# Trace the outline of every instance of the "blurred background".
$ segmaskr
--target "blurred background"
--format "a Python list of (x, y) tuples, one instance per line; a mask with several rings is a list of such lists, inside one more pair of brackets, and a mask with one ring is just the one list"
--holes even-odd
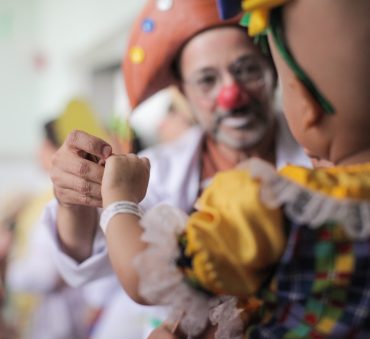
[(39, 167), (36, 156), (39, 145), (43, 137), (43, 124), (61, 113), (70, 99), (77, 96), (89, 101), (102, 123), (107, 126), (115, 115), (124, 116), (129, 111), (122, 80), (120, 65), (130, 27), (135, 16), (143, 5), (144, 0), (10, 0), (0, 0), (0, 166), (0, 196), (19, 189), (39, 190), (49, 179)]
[[(121, 63), (133, 21), (144, 4), (146, 0), (0, 0), (0, 339), (43, 339), (58, 338), (79, 339), (88, 337), (105, 339), (108, 330), (117, 331), (120, 339), (123, 331), (148, 331), (145, 326), (151, 326), (151, 318), (144, 318), (140, 312), (135, 313), (123, 302), (127, 314), (133, 314), (131, 325), (126, 328), (111, 326), (109, 317), (100, 319), (103, 310), (107, 304), (116, 300), (116, 292), (123, 296), (116, 282), (110, 278), (88, 287), (86, 291), (66, 286), (52, 262), (48, 243), (44, 241), (48, 236), (46, 229), (38, 222), (46, 203), (53, 198), (51, 182), (48, 176), (52, 157), (72, 128), (81, 129), (109, 141), (116, 150), (127, 151), (128, 135), (133, 141), (131, 151), (136, 151), (156, 143), (173, 140), (195, 123), (192, 115), (180, 93), (172, 88), (161, 92), (138, 107), (135, 112), (131, 112), (125, 92)], [(129, 116), (134, 133), (128, 133), (127, 120)], [(169, 0), (156, 0), (160, 6), (167, 5)], [(98, 294), (90, 291), (90, 288), (99, 290)], [(137, 334), (132, 334), (129, 338), (137, 338)], [(105, 296), (99, 299), (96, 294)]]

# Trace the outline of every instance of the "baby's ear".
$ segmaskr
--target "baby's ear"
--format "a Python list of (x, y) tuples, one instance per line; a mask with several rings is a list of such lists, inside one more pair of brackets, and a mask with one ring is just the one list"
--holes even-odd
[(325, 113), (319, 104), (311, 94), (300, 80), (294, 75), (292, 76), (295, 78), (288, 82), (292, 93), (298, 102), (297, 105), (301, 116), (303, 129), (307, 129), (317, 126), (321, 121)]

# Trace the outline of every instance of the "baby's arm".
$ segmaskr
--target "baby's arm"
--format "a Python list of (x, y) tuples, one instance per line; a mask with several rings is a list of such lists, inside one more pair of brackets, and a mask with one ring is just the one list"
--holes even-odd
[[(133, 214), (123, 213), (119, 213), (112, 217), (109, 222), (106, 232), (106, 238), (111, 262), (114, 270), (123, 287), (130, 297), (135, 301), (142, 304), (146, 304), (145, 300), (139, 295), (138, 288), (138, 284), (139, 280), (137, 272), (132, 263), (135, 257), (146, 248), (146, 243), (141, 240), (142, 230), (139, 224), (139, 217)], [(135, 203), (139, 203), (145, 196), (148, 184), (150, 167), (148, 159), (144, 158), (140, 158), (132, 154), (127, 155), (113, 155), (107, 159), (102, 184), (102, 195), (104, 208), (117, 201), (127, 201)]]

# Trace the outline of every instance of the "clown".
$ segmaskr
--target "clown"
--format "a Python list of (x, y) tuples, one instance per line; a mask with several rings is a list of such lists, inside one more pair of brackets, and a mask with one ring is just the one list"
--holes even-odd
[[(370, 334), (369, 268), (370, 264), (370, 206), (369, 183), (370, 139), (368, 131), (370, 126), (368, 93), (369, 79), (368, 63), (370, 52), (368, 44), (363, 44), (370, 39), (370, 27), (368, 17), (370, 6), (368, 1), (337, 1), (293, 0), (289, 1), (245, 0), (242, 7), (239, 1), (219, 1), (224, 16), (232, 15), (243, 7), (248, 12), (245, 21), (252, 25), (255, 34), (267, 29), (274, 59), (282, 82), (284, 101), (288, 121), (295, 136), (304, 145), (308, 152), (318, 158), (330, 161), (334, 166), (330, 168), (310, 170), (294, 166), (285, 167), (279, 174), (261, 162), (253, 161), (245, 166), (260, 188), (258, 199), (260, 206), (278, 208), (286, 217), (287, 244), (269, 284), (262, 286), (258, 294), (263, 302), (260, 311), (261, 319), (248, 324), (243, 337), (250, 338), (368, 338)], [(208, 236), (196, 245), (202, 249), (213, 264), (218, 262), (216, 253), (207, 243)], [(150, 338), (175, 338), (163, 330), (159, 330)], [(216, 279), (228, 281), (225, 268), (217, 270)], [(246, 213), (246, 222), (256, 223), (252, 213)], [(220, 215), (228, 215), (219, 208)], [(203, 277), (195, 272), (199, 280)], [(274, 220), (272, 213), (268, 219)]]
[[(167, 202), (180, 208), (187, 213), (192, 211), (199, 195), (217, 172), (234, 168), (242, 161), (253, 156), (264, 159), (277, 168), (287, 163), (308, 164), (308, 160), (293, 139), (281, 114), (276, 111), (274, 104), (276, 77), (270, 57), (262, 54), (238, 24), (240, 17), (223, 22), (219, 17), (214, 0), (177, 0), (164, 2), (150, 0), (135, 22), (123, 64), (123, 74), (129, 98), (133, 108), (158, 91), (170, 85), (176, 85), (185, 95), (199, 124), (183, 137), (174, 143), (147, 150), (140, 154), (150, 159), (151, 165), (149, 188), (140, 208), (146, 210), (162, 202)], [(85, 133), (74, 131), (54, 157), (52, 176), (56, 196), (58, 200), (49, 205), (46, 221), (53, 237), (58, 264), (65, 279), (71, 284), (76, 285), (112, 273), (105, 245), (105, 238), (98, 227), (98, 207), (102, 207), (101, 184), (103, 175), (108, 172), (99, 164), (87, 160), (82, 155), (90, 152), (104, 161), (112, 154), (110, 145)]]

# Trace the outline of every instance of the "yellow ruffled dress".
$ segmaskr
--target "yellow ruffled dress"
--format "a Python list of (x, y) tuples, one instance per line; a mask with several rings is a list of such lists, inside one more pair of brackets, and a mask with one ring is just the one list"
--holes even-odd
[[(216, 334), (216, 338), (242, 338), (241, 327), (247, 327), (247, 335), (252, 338), (266, 337), (271, 338), (344, 337), (352, 334), (369, 335), (370, 305), (370, 164), (313, 170), (289, 165), (278, 174), (270, 165), (254, 158), (247, 166), (247, 170), (233, 170), (217, 174), (197, 202), (197, 211), (188, 218), (180, 211), (168, 206), (159, 206), (143, 217), (144, 237), (150, 244), (149, 232), (155, 233), (157, 222), (164, 231), (163, 244), (157, 243), (138, 259), (136, 267), (156, 268), (157, 280), (146, 271), (141, 271), (142, 290), (147, 299), (171, 304), (182, 311), (176, 313), (182, 320), (182, 328), (189, 331), (195, 326), (199, 333), (206, 325), (208, 319), (200, 321), (201, 313), (206, 311), (212, 322), (217, 324), (224, 332)], [(243, 309), (244, 301), (260, 299), (257, 305), (258, 317), (244, 316)], [(170, 241), (170, 230), (176, 223), (174, 240)], [(156, 291), (147, 291), (148, 283), (156, 286)], [(154, 255), (155, 251), (163, 253), (166, 247), (167, 255)], [(236, 324), (238, 318), (245, 322)]]

